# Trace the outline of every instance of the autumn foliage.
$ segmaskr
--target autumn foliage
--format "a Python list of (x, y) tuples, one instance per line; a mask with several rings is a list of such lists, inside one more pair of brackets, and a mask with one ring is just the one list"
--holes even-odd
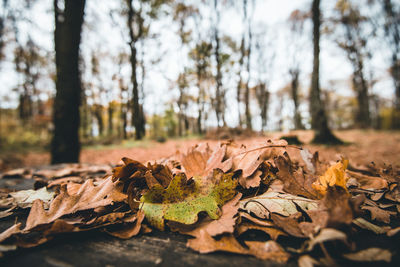
[[(399, 172), (390, 167), (378, 168), (374, 165), (356, 167), (343, 158), (331, 163), (321, 162), (317, 153), (311, 154), (308, 150), (288, 145), (284, 140), (269, 141), (250, 147), (246, 147), (233, 142), (222, 142), (212, 150), (207, 144), (196, 145), (184, 153), (178, 152), (172, 156), (143, 164), (132, 159), (122, 158), (122, 164), (113, 168), (113, 174), (100, 178), (90, 178), (90, 172), (100, 170), (74, 166), (42, 175), (44, 188), (37, 190), (27, 190), (2, 195), (0, 217), (12, 216), (14, 210), (31, 208), (26, 223), (18, 222), (0, 235), (2, 255), (12, 250), (40, 245), (62, 233), (86, 231), (97, 229), (119, 238), (126, 239), (155, 230), (172, 231), (188, 236), (187, 246), (201, 253), (220, 251), (249, 255), (265, 260), (271, 260), (282, 263), (286, 262), (291, 258), (297, 259), (299, 264), (335, 264), (339, 261), (391, 261), (392, 252), (386, 248), (375, 247), (373, 243), (367, 248), (361, 249), (355, 237), (365, 231), (370, 231), (378, 235), (395, 236), (400, 232), (398, 224), (400, 201)], [(341, 251), (330, 251), (325, 244), (341, 243)], [(288, 245), (288, 240), (297, 240), (297, 246)], [(101, 171), (107, 172), (111, 171), (105, 167)]]

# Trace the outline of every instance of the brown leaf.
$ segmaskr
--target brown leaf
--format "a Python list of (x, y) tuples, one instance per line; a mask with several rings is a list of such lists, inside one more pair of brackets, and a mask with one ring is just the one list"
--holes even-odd
[(288, 235), (284, 232), (276, 228), (272, 227), (263, 226), (253, 223), (247, 222), (243, 222), (239, 224), (236, 230), (239, 235), (240, 235), (250, 230), (258, 230), (263, 232), (270, 236), (271, 239), (273, 240), (277, 240), (279, 236), (286, 236)]
[(366, 210), (367, 210), (370, 212), (372, 221), (373, 220), (375, 220), (389, 224), (390, 222), (390, 217), (391, 215), (395, 215), (397, 214), (396, 212), (384, 210), (379, 208), (380, 207), (364, 205), (360, 208)]
[(71, 183), (78, 184), (82, 184), (84, 181), (85, 180), (81, 177), (77, 176), (73, 176), (71, 177), (59, 178), (52, 181), (48, 183), (47, 187), (50, 188), (61, 186), (61, 185)]
[(338, 186), (334, 186), (332, 187), (328, 187), (327, 193), (322, 200), (322, 203), (328, 213), (328, 221), (327, 226), (331, 227), (335, 227), (344, 224), (351, 224), (353, 217), (353, 210), (352, 205), (350, 201), (351, 195), (347, 191), (347, 190), (342, 187)]
[(84, 176), (97, 174), (101, 173), (103, 175), (110, 173), (111, 169), (110, 165), (104, 165), (84, 164), (80, 163), (78, 164), (72, 163), (74, 164), (61, 164), (51, 168), (46, 169), (42, 169), (33, 173), (34, 176), (44, 177), (48, 179), (52, 179), (69, 176), (80, 176), (80, 177)]
[[(236, 220), (236, 214), (238, 213), (239, 205), (239, 201), (242, 195), (239, 193), (231, 200), (222, 206), (221, 211), (222, 209), (222, 214), (220, 218), (216, 220), (213, 220), (208, 217), (204, 219), (204, 220), (200, 222), (195, 224), (187, 230), (188, 227), (182, 228), (180, 230), (181, 233), (197, 237), (199, 236), (201, 231), (204, 231), (211, 236), (215, 236), (219, 234), (226, 233), (233, 233)], [(190, 228), (195, 227), (194, 229), (190, 229)]]
[(225, 154), (227, 149), (225, 144), (223, 144), (218, 147), (213, 151), (209, 148), (208, 144), (200, 144), (202, 145), (195, 146), (189, 149), (187, 153), (180, 156), (180, 160), (183, 167), (185, 171), (186, 177), (190, 178), (194, 176), (208, 176), (216, 168), (220, 169), (225, 172), (232, 168), (232, 159), (228, 158), (228, 159), (224, 161)]
[(146, 173), (147, 169), (144, 165), (137, 161), (125, 157), (121, 159), (123, 161), (124, 165), (115, 167), (112, 172), (113, 172), (113, 180), (114, 182), (118, 180), (122, 181), (126, 181), (127, 180), (133, 175), (137, 172), (142, 173)]
[(383, 234), (387, 233), (390, 229), (390, 227), (382, 227), (375, 225), (360, 217), (355, 219), (354, 219), (352, 223), (362, 228), (373, 232), (376, 234)]
[(299, 227), (304, 235), (308, 237), (312, 236), (318, 233), (321, 229), (326, 227), (328, 223), (329, 215), (329, 213), (325, 210), (317, 209), (319, 210), (314, 210), (308, 211), (306, 212), (309, 217), (310, 217), (311, 221), (311, 222), (306, 221), (302, 222), (299, 223)]
[(301, 217), (301, 212), (286, 217), (276, 214), (271, 214), (271, 218), (275, 225), (283, 230), (290, 235), (301, 238), (307, 237), (302, 231), (299, 226), (299, 220)]
[(260, 259), (267, 260), (267, 259), (272, 260), (283, 263), (287, 261), (290, 255), (284, 251), (275, 241), (261, 242), (249, 241), (245, 242), (248, 248), (243, 247), (236, 239), (233, 235), (226, 235), (222, 236), (220, 240), (216, 240), (204, 231), (200, 231), (198, 238), (188, 240), (187, 246), (201, 253), (208, 253), (216, 251), (223, 251), (247, 255), (252, 255)]
[(0, 175), (0, 178), (8, 179), (13, 178), (25, 178), (27, 179), (32, 177), (32, 172), (30, 169), (26, 168), (20, 168), (16, 169), (10, 170), (6, 172), (5, 172)]
[[(168, 186), (173, 178), (173, 175), (170, 169), (166, 166), (159, 164), (154, 164), (148, 163), (147, 166), (151, 174), (156, 180), (159, 184), (165, 188), (168, 187)], [(149, 188), (151, 188), (150, 185)]]
[(389, 192), (385, 192), (387, 193), (383, 196), (387, 199), (396, 202), (400, 203), (400, 185), (398, 184), (391, 184), (389, 187)]
[(392, 237), (390, 236), (394, 236), (399, 233), (400, 233), (400, 225), (399, 227), (392, 229), (387, 232), (387, 236)]
[(0, 234), (0, 243), (1, 243), (9, 238), (15, 234), (21, 232), (20, 226), (21, 228), (21, 223), (16, 223), (6, 230)]
[(274, 226), (274, 224), (269, 221), (262, 220), (254, 217), (249, 214), (246, 212), (239, 212), (239, 216), (242, 218), (245, 218), (254, 223), (261, 226)]
[(82, 185), (77, 193), (72, 195), (69, 195), (65, 187), (61, 190), (60, 194), (51, 202), (48, 210), (44, 209), (42, 201), (38, 200), (34, 202), (28, 217), (25, 229), (25, 231), (31, 229), (40, 224), (48, 224), (64, 215), (73, 213), (82, 210), (93, 209), (98, 207), (110, 205), (115, 202), (121, 202), (126, 199), (126, 195), (115, 189), (117, 185), (113, 183), (110, 176), (97, 186), (94, 185), (92, 180), (88, 180)]
[(305, 174), (301, 167), (296, 169), (290, 160), (289, 156), (286, 153), (285, 157), (281, 156), (275, 158), (275, 164), (278, 169), (277, 178), (283, 182), (284, 186), (284, 190), (289, 193), (306, 197), (306, 198), (315, 199), (317, 198), (317, 192), (312, 188), (312, 184), (315, 180), (315, 177)]
[(277, 242), (270, 240), (266, 242), (250, 241), (245, 241), (245, 243), (249, 248), (249, 254), (263, 260), (270, 260), (281, 263), (286, 263), (290, 257), (290, 256), (291, 255), (284, 251), (284, 250)]
[(387, 180), (378, 177), (370, 176), (352, 171), (347, 170), (349, 171), (346, 172), (350, 175), (348, 176), (355, 178), (360, 185), (358, 186), (362, 189), (371, 190), (379, 190), (388, 189), (388, 184)]
[(246, 254), (247, 250), (242, 246), (238, 242), (233, 235), (226, 235), (222, 236), (220, 240), (216, 240), (209, 235), (205, 230), (201, 230), (197, 238), (191, 239), (187, 241), (187, 246), (201, 253), (208, 253), (216, 251), (224, 251), (241, 254)]
[(138, 213), (134, 215), (134, 220), (132, 220), (125, 224), (121, 226), (116, 230), (112, 231), (111, 230), (107, 230), (106, 232), (111, 235), (122, 239), (128, 239), (132, 237), (137, 235), (140, 232), (141, 228), (141, 224), (144, 218), (145, 217), (143, 212), (139, 211)]

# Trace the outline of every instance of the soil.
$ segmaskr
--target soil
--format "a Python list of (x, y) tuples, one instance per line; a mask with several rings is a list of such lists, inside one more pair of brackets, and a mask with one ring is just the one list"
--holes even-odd
[[(312, 131), (296, 131), (281, 133), (268, 133), (263, 137), (259, 136), (253, 137), (236, 137), (234, 141), (248, 145), (256, 143), (264, 142), (269, 139), (277, 139), (281, 136), (286, 135), (297, 135), (299, 140), (312, 152), (319, 151), (320, 158), (324, 160), (333, 161), (337, 160), (341, 155), (349, 159), (352, 166), (365, 165), (373, 162), (379, 166), (386, 164), (392, 164), (393, 166), (400, 167), (400, 132), (390, 131), (356, 130), (348, 130), (344, 131), (336, 131), (335, 134), (347, 144), (336, 146), (312, 145), (307, 144), (312, 140), (313, 135)], [(208, 139), (201, 139), (200, 138), (179, 140), (171, 139), (163, 143), (159, 143), (154, 141), (145, 141), (141, 144), (131, 147), (116, 146), (96, 148), (86, 148), (82, 150), (80, 160), (85, 163), (108, 164), (116, 164), (120, 161), (121, 157), (129, 157), (144, 162), (170, 156), (174, 154), (177, 150), (184, 152), (192, 146), (199, 143), (206, 142), (212, 147), (217, 145), (220, 141), (214, 138)], [(50, 160), (50, 153), (43, 153), (34, 152), (21, 155), (11, 155), (19, 160), (8, 164), (3, 158), (3, 169), (15, 168), (24, 166), (29, 167), (35, 167), (49, 164)]]

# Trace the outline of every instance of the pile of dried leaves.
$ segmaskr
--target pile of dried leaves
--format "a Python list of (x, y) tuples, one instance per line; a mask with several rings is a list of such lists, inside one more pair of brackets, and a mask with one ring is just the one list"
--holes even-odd
[(285, 263), (291, 258), (297, 259), (300, 266), (331, 265), (345, 261), (391, 261), (393, 251), (375, 246), (356, 243), (357, 237), (367, 231), (393, 238), (399, 234), (400, 188), (400, 172), (389, 167), (379, 168), (372, 164), (366, 167), (354, 167), (344, 158), (330, 164), (319, 161), (318, 153), (312, 154), (307, 150), (288, 145), (284, 140), (270, 141), (248, 148), (232, 142), (221, 143), (213, 150), (206, 144), (195, 146), (186, 153), (178, 153), (172, 157), (144, 164), (128, 158), (122, 158), (123, 164), (113, 169), (113, 175), (99, 179), (82, 178), (78, 170), (78, 176), (54, 179), (63, 176), (50, 174), (53, 178), (50, 182), (43, 182), (44, 188), (2, 194), (0, 201), (0, 217), (10, 216), (15, 210), (31, 208), (25, 224), (19, 222), (0, 234), (0, 253), (39, 245), (63, 233), (99, 229), (113, 236), (125, 239), (157, 229), (163, 231), (174, 231), (193, 237), (188, 240), (187, 246), (201, 253), (220, 251), (250, 255), (262, 259)]

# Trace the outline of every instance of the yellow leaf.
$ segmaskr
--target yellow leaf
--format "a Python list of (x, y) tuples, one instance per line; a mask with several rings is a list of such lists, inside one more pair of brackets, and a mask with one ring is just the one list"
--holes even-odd
[(349, 161), (347, 159), (343, 159), (334, 165), (333, 165), (327, 169), (324, 175), (320, 176), (317, 181), (312, 184), (312, 187), (316, 190), (322, 195), (323, 195), (327, 192), (327, 188), (335, 185), (338, 186), (342, 187), (347, 190), (346, 185), (348, 178), (345, 173)]

